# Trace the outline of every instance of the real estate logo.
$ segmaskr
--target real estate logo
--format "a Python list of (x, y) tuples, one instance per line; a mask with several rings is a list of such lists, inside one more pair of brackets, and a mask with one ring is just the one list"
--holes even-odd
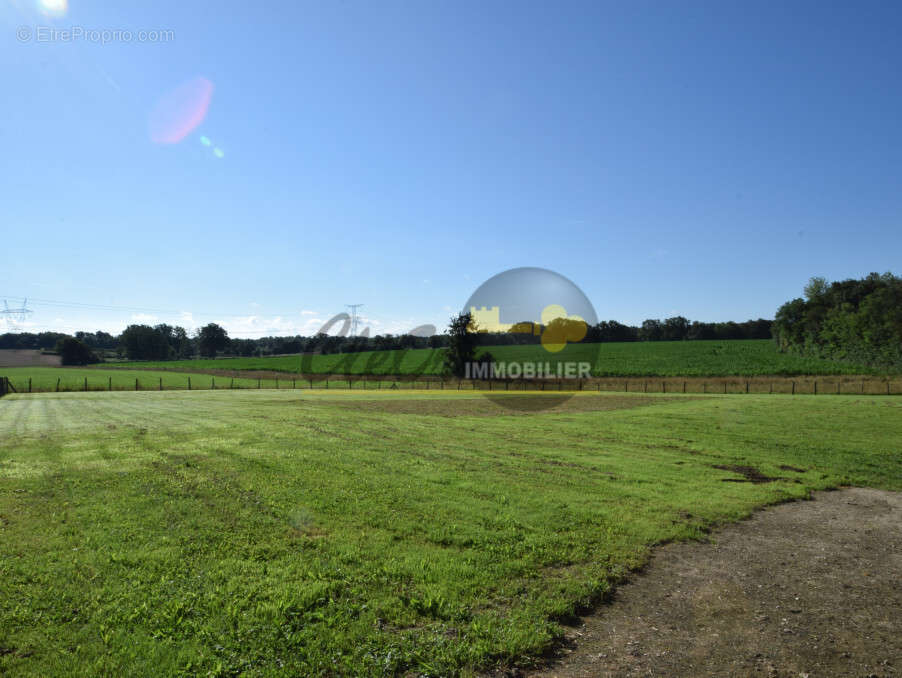
[[(593, 305), (583, 291), (569, 279), (551, 270), (533, 267), (522, 267), (505, 271), (490, 278), (475, 290), (462, 309), (472, 317), (471, 331), (477, 333), (508, 333), (522, 336), (513, 343), (540, 345), (547, 359), (502, 361), (477, 352), (476, 359), (466, 364), (464, 378), (502, 382), (505, 389), (503, 393), (491, 391), (485, 396), (508, 408), (526, 410), (546, 409), (572, 396), (573, 381), (589, 377), (591, 364), (584, 361), (567, 360), (561, 353), (569, 344), (581, 342), (587, 335), (588, 326), (598, 323)], [(560, 392), (539, 398), (510, 392), (511, 381), (528, 390), (556, 385)], [(547, 403), (546, 407), (537, 406), (542, 399)], [(531, 335), (529, 339), (521, 335)]]

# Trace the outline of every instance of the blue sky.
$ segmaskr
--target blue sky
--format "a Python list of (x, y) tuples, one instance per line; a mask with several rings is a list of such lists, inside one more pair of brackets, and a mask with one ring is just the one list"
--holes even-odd
[[(3, 106), (0, 219), (3, 248), (0, 297), (76, 302), (85, 306), (31, 302), (30, 329), (120, 329), (130, 322), (222, 323), (235, 335), (312, 332), (347, 303), (361, 303), (371, 331), (402, 331), (425, 322), (442, 325), (482, 281), (507, 268), (538, 265), (570, 277), (591, 298), (599, 317), (631, 322), (678, 314), (704, 321), (769, 317), (814, 274), (836, 279), (898, 269), (901, 241), (902, 6), (893, 3), (661, 2), (331, 2), (311, 3), (91, 2), (74, 0), (50, 13), (35, 0), (14, 0), (0, 5)], [(206, 117), (178, 143), (153, 143), (147, 119), (167, 93), (201, 77), (214, 85)], [(48, 28), (90, 31), (172, 31), (167, 41), (47, 39)]]

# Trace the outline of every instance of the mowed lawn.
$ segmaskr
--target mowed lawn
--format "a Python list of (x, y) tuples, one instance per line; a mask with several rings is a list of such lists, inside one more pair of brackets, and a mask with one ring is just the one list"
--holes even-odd
[[(183, 391), (15, 395), (0, 399), (0, 675), (51, 675), (466, 675), (482, 669), (533, 661), (561, 635), (561, 622), (601, 598), (613, 582), (644, 561), (652, 545), (672, 539), (701, 538), (715, 524), (739, 519), (763, 504), (806, 496), (810, 489), (850, 484), (902, 490), (902, 399), (874, 396), (654, 396), (584, 393), (543, 412), (521, 413), (522, 401), (491, 400), (474, 393), (422, 392), (367, 393), (312, 391)], [(749, 471), (749, 466), (772, 482), (744, 482)]]
[[(275, 379), (261, 379), (246, 377), (213, 377), (207, 374), (175, 372), (162, 370), (124, 369), (106, 369), (90, 367), (20, 367), (16, 368), (0, 368), (0, 376), (7, 376), (18, 393), (27, 393), (30, 385), (32, 391), (68, 391), (143, 390), (205, 389), (252, 388), (273, 388), (277, 386)], [(291, 387), (291, 376), (287, 374), (285, 379), (279, 381), (278, 388)]]
[[(778, 351), (771, 340), (730, 340), (726, 341), (694, 341), (587, 343), (570, 344), (561, 352), (551, 353), (538, 345), (484, 347), (497, 361), (542, 362), (555, 366), (562, 361), (588, 362), (593, 376), (718, 376), (874, 374), (879, 372), (867, 366), (837, 361), (802, 357)], [(439, 375), (442, 371), (444, 352), (438, 349), (411, 349), (323, 355), (300, 355), (246, 358), (199, 359), (176, 361), (121, 363), (126, 368), (160, 368), (274, 371), (306, 374)]]

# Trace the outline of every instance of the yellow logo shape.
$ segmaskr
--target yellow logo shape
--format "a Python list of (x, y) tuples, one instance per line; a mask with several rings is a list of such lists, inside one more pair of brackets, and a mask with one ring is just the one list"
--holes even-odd
[(563, 306), (554, 303), (543, 308), (538, 324), (526, 321), (513, 324), (500, 323), (500, 310), (498, 306), (476, 308), (472, 306), (470, 310), (476, 332), (507, 332), (539, 334), (541, 327), (541, 343), (546, 350), (553, 353), (563, 350), (568, 342), (579, 342), (587, 335), (587, 325), (584, 319), (577, 315), (569, 315)]
[(568, 341), (573, 342), (580, 342), (587, 334), (587, 325), (584, 319), (577, 315), (568, 316), (565, 308), (555, 303), (544, 308), (541, 315), (541, 322), (545, 328), (542, 334), (541, 341), (544, 348), (550, 352), (555, 353), (564, 349)]

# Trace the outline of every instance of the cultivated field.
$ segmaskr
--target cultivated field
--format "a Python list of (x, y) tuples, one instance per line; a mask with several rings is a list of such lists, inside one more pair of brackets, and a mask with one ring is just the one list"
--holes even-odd
[(19, 349), (0, 349), (0, 368), (11, 367), (36, 366), (58, 366), (62, 363), (59, 355), (44, 354), (41, 350)]
[[(498, 361), (535, 361), (555, 365), (560, 361), (584, 361), (591, 364), (593, 376), (683, 376), (832, 375), (875, 374), (874, 369), (849, 363), (800, 357), (778, 352), (771, 340), (736, 340), (726, 341), (641, 342), (586, 344), (571, 344), (562, 352), (553, 354), (538, 346), (499, 346), (486, 348)], [(127, 367), (138, 367), (194, 370), (198, 369), (241, 370), (320, 374), (355, 374), (392, 375), (413, 374), (436, 375), (441, 374), (443, 351), (434, 349), (403, 350), (303, 356), (284, 356), (257, 358), (234, 358), (132, 363), (122, 364)]]
[(471, 392), (240, 391), (16, 394), (0, 400), (0, 672), (15, 675), (398, 675), (453, 675), (534, 660), (562, 635), (562, 622), (599, 599), (625, 572), (643, 563), (654, 543), (701, 537), (717, 523), (737, 520), (762, 504), (804, 497), (811, 489), (850, 484), (902, 490), (902, 399), (861, 396), (720, 396), (578, 394), (551, 410), (527, 415)]

